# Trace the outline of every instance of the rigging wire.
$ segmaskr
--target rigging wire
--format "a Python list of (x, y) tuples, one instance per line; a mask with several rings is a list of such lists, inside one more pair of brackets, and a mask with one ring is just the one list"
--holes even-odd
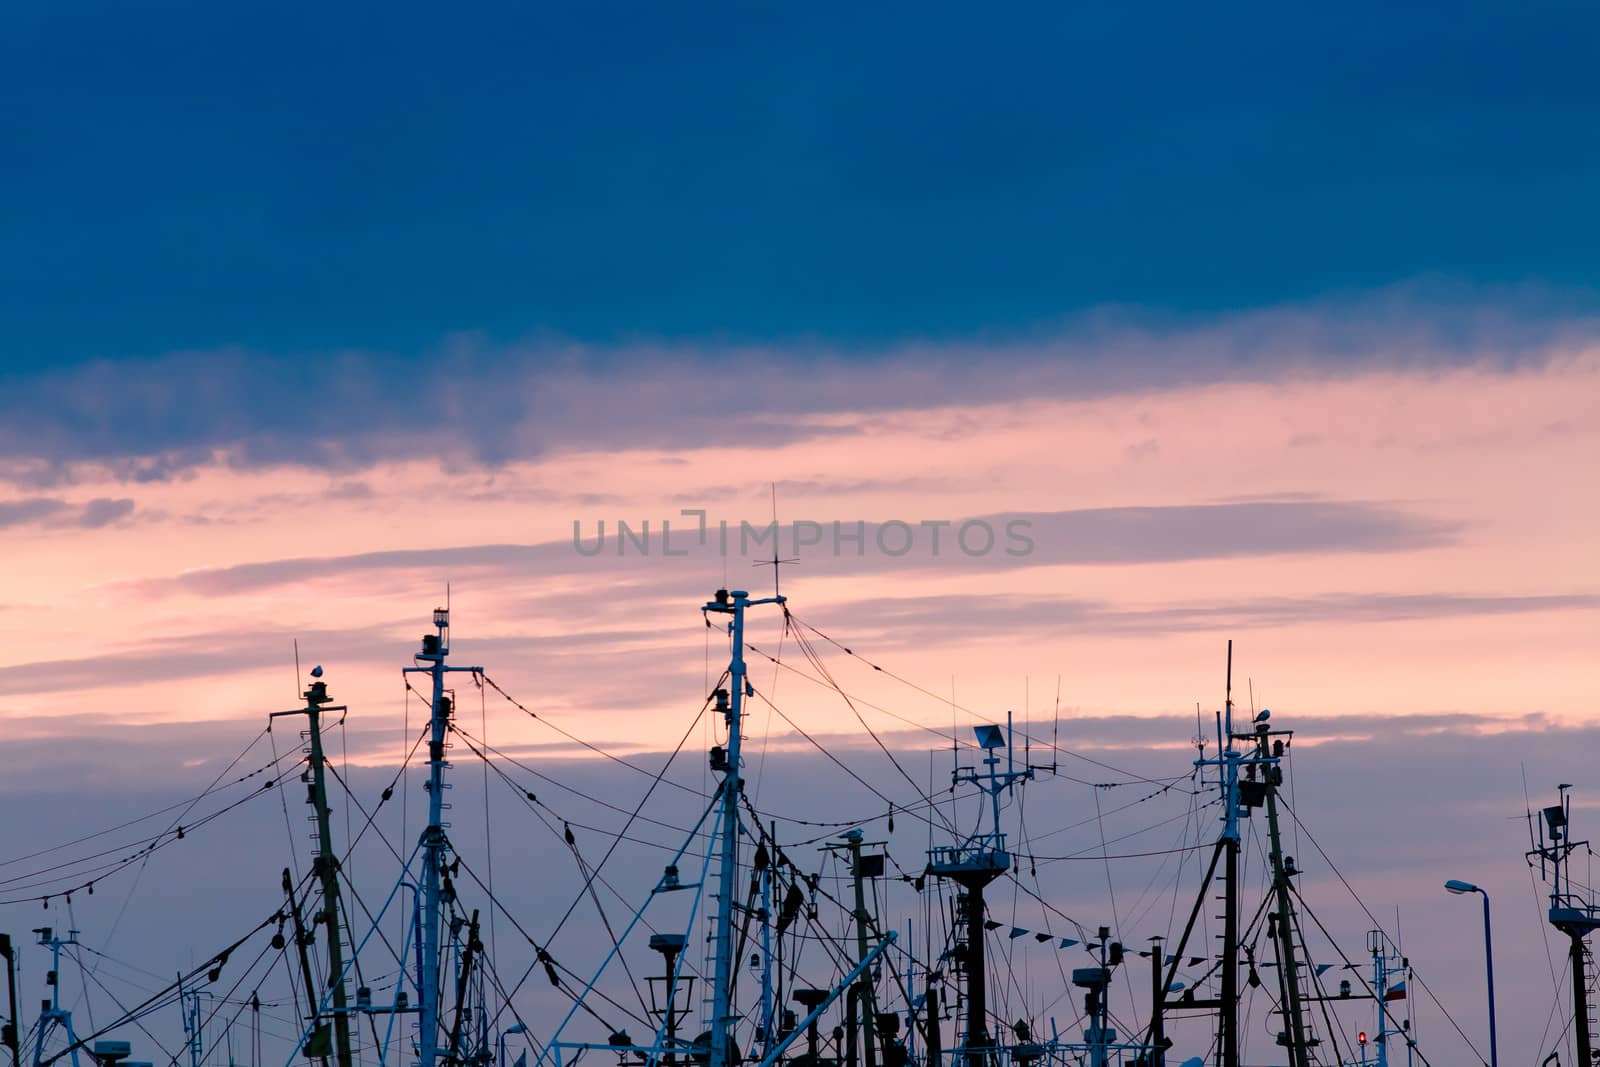
[[(566, 784), (472, 735), (460, 727), (459, 723), (452, 723), (450, 728), (478, 758), (485, 761), (486, 765), (493, 765), (488, 756), (493, 756), (544, 782), (600, 807), (625, 815), (630, 814), (630, 810)], [(680, 835), (689, 834), (689, 830), (649, 816), (639, 815), (638, 821), (673, 831)], [(584, 826), (583, 828), (609, 834), (610, 832), (597, 827)], [(521, 790), (510, 778), (505, 779)], [(504, 771), (495, 770), (504, 777)]]
[[(971, 718), (987, 721), (985, 717), (974, 711), (958, 704), (952, 699), (940, 696), (920, 685), (866, 658), (804, 620), (795, 617), (796, 622), (847, 654), (860, 660), (875, 671), (883, 674), (935, 700), (965, 712)], [(1065, 754), (1126, 777), (1135, 782), (1160, 783), (1077, 751), (1060, 747), (1053, 738), (1049, 747), (1057, 754)], [(1025, 732), (1023, 736), (1028, 741), (1044, 745), (1043, 738), (1035, 738)]]
[[(783, 604), (784, 634), (793, 632), (797, 645), (813, 668), (844, 701), (858, 722), (889, 761), (899, 775), (908, 783), (919, 800), (930, 801), (930, 797), (923, 793), (920, 786), (906, 770), (868, 723), (850, 696), (833, 677), (815, 649), (801, 631), (793, 630), (794, 619), (787, 605)], [(937, 807), (931, 809), (935, 815), (943, 815)], [(946, 821), (946, 830), (954, 830), (953, 825)]]
[[(489, 779), (490, 770), (486, 759), (483, 770), (484, 816), (484, 837), (486, 864), (486, 873), (491, 892), (493, 885), (493, 855)], [(487, 744), (487, 732), (486, 689), (474, 673), (473, 678), (480, 695), (480, 730)], [(492, 955), (497, 953), (495, 910), (491, 907), (489, 917), (490, 951)]]
[[(1308, 827), (1304, 827), (1305, 836), (1359, 906), (1375, 928), (1384, 932), (1384, 926), (1373, 914), (1364, 901), (1321, 845)], [(1422, 988), (1451, 1025), (1479, 1058), (1483, 1058), (1466, 1034), (1413, 966), (1410, 977)], [(1295, 822), (1303, 827), (1302, 821), (1292, 807), (1284, 803), (1285, 808)]]
[[(663, 780), (660, 776), (637, 764), (633, 763), (571, 733), (558, 725), (546, 716), (537, 714), (515, 699), (486, 674), (481, 674), (482, 680), (515, 707), (531, 718), (576, 744), (610, 761), (653, 779), (660, 785)], [(696, 795), (703, 799), (706, 793), (670, 780), (664, 780), (664, 784)], [(725, 669), (717, 682), (718, 687), (727, 678), (728, 673)], [(708, 696), (707, 707), (711, 703)]]
[[(665, 779), (666, 774), (705, 715), (706, 710), (711, 706), (715, 691), (707, 695), (678, 742), (672, 753), (653, 777), (651, 783), (622, 829), (623, 834), (640, 815), (656, 789)], [(583, 899), (588, 888), (588, 882), (595, 878), (614, 854), (622, 839), (619, 833), (586, 881), (585, 892), (580, 892), (547, 937), (542, 948), (534, 943), (543, 958), (532, 963), (513, 988), (512, 995), (518, 991), (541, 962), (549, 959), (547, 951)], [(719, 687), (728, 675), (725, 671), (717, 683)], [(620, 763), (628, 764), (615, 757), (610, 757)], [(485, 681), (493, 686), (493, 681), (485, 677)], [(504, 692), (495, 685), (496, 691)]]
[[(135, 851), (96, 866), (46, 879), (12, 886), (12, 891), (24, 891), (58, 883), (64, 878), (84, 880), (45, 893), (0, 899), (0, 904), (43, 902), (47, 907), (50, 900), (84, 890), (92, 892), (94, 886), (136, 863), (140, 864), (140, 873), (154, 852), (186, 839), (189, 833), (240, 807), (295, 772), (294, 767), (263, 783), (262, 789), (253, 791), (225, 806), (184, 825), (176, 824), (156, 836), (133, 843), (143, 845)], [(130, 846), (122, 846), (51, 866), (41, 870), (3, 880), (0, 884), (14, 883), (60, 870), (73, 868), (87, 861), (120, 852)], [(113, 934), (131, 898), (136, 882), (125, 899), (111, 930)]]

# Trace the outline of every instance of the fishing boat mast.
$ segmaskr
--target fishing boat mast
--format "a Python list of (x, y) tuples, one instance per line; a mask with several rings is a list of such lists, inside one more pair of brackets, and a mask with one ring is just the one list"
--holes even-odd
[[(325, 756), (322, 735), (322, 716), (326, 713), (348, 711), (345, 705), (331, 705), (326, 682), (321, 680), (323, 669), (319, 665), (311, 671), (312, 680), (303, 694), (305, 708), (271, 714), (270, 718), (304, 714), (307, 719), (307, 770), (303, 776), (308, 786), (307, 802), (314, 808), (317, 848), (312, 870), (319, 880), (322, 892), (320, 919), (325, 928), (328, 959), (328, 990), (333, 1018), (333, 1044), (338, 1067), (352, 1067), (353, 1056), (343, 954), (343, 926), (341, 915), (338, 856), (332, 840), (331, 815), (326, 786)], [(308, 1053), (314, 1046), (326, 1049), (326, 1031), (320, 1020), (313, 1018), (313, 1038), (307, 1044)], [(325, 995), (323, 989), (308, 989), (308, 1002), (314, 1011)]]
[(718, 589), (713, 599), (702, 607), (706, 615), (726, 615), (731, 644), (728, 700), (719, 704), (727, 726), (727, 741), (722, 763), (723, 779), (720, 788), (720, 820), (718, 891), (715, 898), (714, 933), (713, 1005), (710, 1029), (709, 1067), (732, 1067), (728, 1058), (732, 1018), (733, 942), (736, 872), (738, 858), (739, 810), (743, 788), (740, 771), (743, 701), (751, 695), (744, 656), (744, 612), (751, 606), (786, 603), (782, 595), (751, 600), (748, 591)]
[(1283, 854), (1278, 807), (1278, 789), (1284, 777), (1279, 762), (1291, 732), (1270, 729), (1263, 712), (1254, 725), (1258, 759), (1266, 785), (1264, 800), (1267, 817), (1271, 866), (1276, 912), (1269, 921), (1269, 929), (1275, 931), (1281, 990), (1280, 1002), (1285, 1028), (1278, 1036), (1278, 1043), (1289, 1049), (1291, 1067), (1310, 1067), (1310, 1048), (1315, 1039), (1309, 1036), (1304, 1011), (1305, 991), (1302, 987), (1296, 942), (1297, 918), (1293, 907), (1291, 879), (1298, 874), (1293, 858)]
[[(786, 603), (781, 595), (753, 600), (746, 591), (721, 589), (701, 608), (710, 627), (712, 615), (725, 616), (731, 649), (726, 688), (713, 689), (706, 700), (723, 719), (728, 733), (725, 742), (711, 747), (709, 765), (722, 779), (703, 812), (665, 866), (660, 880), (612, 942), (612, 947), (547, 1040), (536, 1067), (571, 1067), (567, 1057), (603, 1050), (639, 1067), (669, 1067), (683, 1056), (702, 1067), (736, 1067), (744, 1060), (733, 1028), (745, 1016), (735, 1011), (733, 984), (737, 973), (735, 939), (735, 924), (739, 914), (762, 922), (762, 1003), (756, 1008), (758, 1054), (749, 1061), (764, 1067), (773, 1067), (799, 1038), (814, 1052), (821, 1015), (840, 997), (857, 985), (898, 938), (889, 930), (829, 988), (793, 989), (793, 999), (808, 1010), (802, 1019), (787, 1011), (775, 1027), (778, 991), (773, 982), (772, 957), (781, 956), (783, 931), (798, 918), (804, 899), (798, 881), (788, 883), (769, 942), (765, 928), (771, 918), (770, 907), (758, 908), (756, 901), (774, 899), (779, 883), (763, 888), (762, 869), (776, 880), (779, 867), (789, 866), (776, 842), (755, 825), (749, 835), (757, 841), (750, 904), (735, 900), (742, 828), (740, 810), (746, 803), (741, 763), (742, 731), (745, 700), (756, 694), (748, 679), (744, 654), (745, 613), (750, 607)], [(567, 1040), (564, 1033), (643, 918), (651, 901), (682, 892), (692, 893), (684, 935), (652, 934), (650, 947), (664, 954), (667, 972), (660, 977), (664, 1004), (650, 1012), (662, 1022), (648, 1044), (636, 1044), (625, 1031), (614, 1031), (604, 1043)], [(701, 900), (711, 898), (708, 968), (712, 984), (704, 1032), (691, 1043), (676, 1037), (680, 1016), (674, 999), (693, 977), (684, 974), (684, 947), (702, 919)], [(702, 837), (709, 837), (698, 879), (688, 881), (679, 866)]]
[[(1194, 763), (1199, 771), (1215, 767), (1222, 810), (1222, 828), (1190, 917), (1169, 961), (1166, 977), (1159, 987), (1162, 1000), (1152, 1008), (1152, 1043), (1157, 1025), (1167, 1012), (1200, 1009), (1214, 1009), (1217, 1018), (1216, 1067), (1239, 1067), (1238, 1007), (1239, 1003), (1238, 972), (1239, 929), (1238, 872), (1241, 848), (1240, 819), (1261, 803), (1263, 787), (1254, 777), (1260, 754), (1239, 748), (1233, 725), (1234, 702), (1231, 697), (1232, 641), (1227, 644), (1224, 706), (1216, 721), (1216, 756), (1206, 758), (1204, 738), (1197, 738), (1201, 753)], [(1219, 865), (1223, 871), (1223, 930), (1218, 958), (1221, 988), (1216, 998), (1197, 998), (1190, 987), (1179, 1001), (1164, 1000), (1175, 983), (1176, 973), (1201, 910), (1211, 893)], [(1241, 789), (1241, 771), (1248, 767), (1251, 777)]]
[[(987, 831), (981, 829), (958, 844), (930, 849), (927, 874), (954, 881), (961, 889), (956, 905), (965, 924), (965, 945), (958, 969), (966, 978), (966, 1014), (961, 1048), (968, 1067), (983, 1067), (996, 1051), (987, 1029), (987, 977), (985, 957), (985, 887), (1009, 869), (1010, 859), (1000, 821), (1001, 798), (1021, 781), (1035, 778), (1033, 766), (1016, 767), (1013, 747), (1010, 743), (1010, 714), (1004, 734), (998, 725), (975, 726), (978, 745), (985, 751), (984, 771), (958, 766), (952, 773), (953, 784), (974, 784), (990, 801), (990, 823)], [(997, 750), (1006, 748), (1005, 770)]]
[[(1392, 1025), (1393, 1020), (1387, 1006), (1390, 1000), (1407, 998), (1409, 994), (1407, 976), (1409, 972), (1409, 960), (1403, 956), (1396, 957), (1389, 952), (1392, 946), (1384, 931), (1376, 929), (1368, 932), (1368, 946), (1372, 961), (1372, 993), (1377, 1005), (1377, 1016), (1375, 1038), (1376, 1056), (1375, 1067), (1390, 1067), (1389, 1038), (1398, 1035), (1405, 1040), (1407, 1067), (1412, 1064), (1415, 1045), (1409, 1031), (1409, 1022), (1397, 1028)], [(1393, 980), (1397, 975), (1401, 978), (1397, 984)], [(1342, 993), (1348, 992), (1347, 982)]]
[(52, 962), (47, 978), (51, 993), (50, 1000), (44, 1004), (35, 1032), (35, 1066), (43, 1062), (45, 1045), (52, 1029), (59, 1028), (65, 1033), (73, 1067), (79, 1066), (78, 1049), (80, 1043), (73, 1027), (71, 1010), (61, 1006), (60, 995), (61, 948), (78, 944), (78, 930), (67, 930), (67, 938), (61, 938), (52, 927), (41, 927), (33, 931), (38, 937), (38, 944), (50, 949)]
[(1558, 786), (1559, 803), (1542, 809), (1535, 834), (1533, 815), (1529, 815), (1532, 848), (1525, 854), (1530, 863), (1537, 856), (1542, 876), (1550, 881), (1548, 922), (1568, 937), (1578, 1067), (1590, 1067), (1594, 1062), (1592, 1043), (1593, 1020), (1590, 1015), (1590, 955), (1587, 936), (1600, 926), (1600, 912), (1593, 901), (1576, 892), (1568, 871), (1571, 854), (1578, 849), (1587, 849), (1590, 842), (1573, 840), (1570, 825), (1571, 801), (1568, 791), (1572, 785), (1564, 783)]
[(443, 814), (449, 807), (442, 795), (449, 787), (444, 775), (450, 764), (446, 758), (446, 738), (453, 712), (453, 698), (446, 693), (446, 675), (453, 673), (469, 673), (481, 679), (483, 667), (448, 666), (449, 644), (449, 609), (445, 607), (433, 610), (434, 633), (423, 634), (420, 651), (413, 658), (420, 666), (402, 668), (404, 674), (429, 674), (431, 684), (428, 791), (428, 822), (422, 832), (421, 845), (423, 856), (421, 875), (422, 936), (418, 980), (419, 1000), (418, 1067), (435, 1067), (440, 1057), (439, 1035), (441, 1008), (441, 880), (447, 847)]
[(1281, 847), (1278, 791), (1283, 781), (1282, 759), (1293, 733), (1269, 726), (1270, 709), (1253, 716), (1247, 731), (1235, 731), (1231, 690), (1232, 640), (1228, 644), (1224, 707), (1216, 716), (1217, 755), (1205, 757), (1203, 740), (1196, 768), (1217, 768), (1223, 829), (1190, 916), (1170, 961), (1162, 996), (1168, 995), (1190, 938), (1221, 865), (1224, 886), (1222, 947), (1219, 954), (1220, 990), (1216, 998), (1198, 998), (1191, 987), (1177, 1000), (1164, 1000), (1152, 1008), (1151, 1034), (1168, 1013), (1200, 1009), (1215, 1010), (1217, 1021), (1216, 1063), (1221, 1067), (1238, 1067), (1240, 1042), (1238, 1020), (1240, 994), (1238, 986), (1239, 925), (1238, 862), (1241, 849), (1240, 820), (1259, 807), (1267, 812), (1273, 907), (1269, 915), (1269, 929), (1277, 960), (1284, 1028), (1277, 1042), (1288, 1049), (1291, 1067), (1310, 1067), (1310, 1049), (1318, 1043), (1306, 1024), (1305, 1003), (1312, 998), (1303, 987), (1297, 941), (1298, 921), (1293, 904), (1293, 879), (1299, 872)]

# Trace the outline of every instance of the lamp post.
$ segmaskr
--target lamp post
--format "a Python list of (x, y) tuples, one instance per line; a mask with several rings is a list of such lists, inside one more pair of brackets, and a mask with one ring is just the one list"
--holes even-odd
[(513, 1034), (525, 1033), (527, 1029), (526, 1025), (519, 1022), (501, 1032), (499, 1036), (499, 1052), (498, 1061), (499, 1067), (505, 1067), (505, 1049), (507, 1037)]
[(1446, 882), (1444, 887), (1448, 892), (1458, 895), (1477, 893), (1483, 897), (1485, 953), (1487, 982), (1491, 1055), (1491, 1067), (1498, 1067), (1494, 980), (1490, 918), (1490, 901), (1488, 893), (1477, 885), (1460, 880), (1453, 879)]

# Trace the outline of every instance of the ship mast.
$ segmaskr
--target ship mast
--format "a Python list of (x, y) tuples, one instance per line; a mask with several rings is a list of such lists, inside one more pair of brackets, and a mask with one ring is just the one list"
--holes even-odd
[[(877, 925), (866, 903), (865, 879), (881, 877), (885, 865), (882, 852), (863, 853), (864, 848), (876, 848), (887, 843), (881, 841), (865, 842), (863, 831), (858, 828), (844, 833), (840, 842), (823, 845), (825, 851), (842, 853), (847, 857), (854, 891), (853, 917), (857, 939), (857, 961), (866, 960), (869, 955), (869, 929)], [(851, 992), (850, 1004), (854, 1009), (856, 1026), (851, 1028), (848, 1037), (852, 1049), (860, 1032), (864, 1067), (877, 1067), (875, 1033), (878, 1014), (875, 991), (869, 971)]]
[(440, 1056), (439, 1035), (441, 1011), (440, 983), (441, 967), (441, 877), (448, 845), (444, 831), (443, 813), (449, 806), (443, 799), (445, 772), (450, 765), (446, 758), (446, 737), (453, 711), (453, 700), (446, 692), (446, 674), (460, 672), (482, 676), (483, 668), (446, 665), (449, 652), (449, 608), (436, 608), (433, 613), (434, 633), (422, 635), (421, 650), (413, 657), (420, 666), (402, 668), (404, 673), (429, 674), (431, 681), (431, 711), (428, 764), (428, 822), (422, 833), (423, 862), (421, 871), (422, 947), (418, 978), (419, 1000), (418, 1067), (436, 1067)]
[(47, 975), (47, 982), (50, 987), (50, 999), (46, 1001), (35, 1031), (35, 1066), (43, 1062), (46, 1042), (52, 1029), (58, 1027), (63, 1030), (69, 1043), (68, 1048), (73, 1067), (79, 1067), (78, 1050), (79, 1042), (73, 1026), (71, 1009), (62, 1008), (60, 998), (60, 963), (62, 946), (78, 945), (78, 930), (68, 930), (66, 939), (60, 938), (50, 926), (33, 930), (38, 936), (38, 944), (51, 950), (51, 967)]
[[(1278, 961), (1285, 1026), (1278, 1043), (1289, 1048), (1291, 1067), (1310, 1067), (1310, 1047), (1315, 1044), (1306, 1027), (1292, 900), (1293, 858), (1282, 854), (1278, 816), (1277, 791), (1284, 777), (1280, 763), (1292, 731), (1274, 730), (1267, 724), (1272, 712), (1264, 709), (1252, 719), (1248, 731), (1235, 732), (1231, 691), (1232, 641), (1228, 643), (1224, 709), (1216, 714), (1217, 755), (1206, 758), (1203, 739), (1196, 768), (1216, 767), (1221, 795), (1223, 829), (1189, 919), (1172, 955), (1161, 991), (1162, 1001), (1152, 1011), (1151, 1034), (1166, 1013), (1198, 1009), (1215, 1009), (1218, 1018), (1217, 1067), (1239, 1067), (1238, 913), (1238, 862), (1241, 849), (1240, 819), (1248, 817), (1252, 809), (1264, 807), (1267, 811), (1274, 898), (1270, 922)], [(1224, 869), (1220, 995), (1215, 998), (1197, 998), (1191, 988), (1176, 1000), (1166, 1000), (1181, 960), (1220, 866)]]
[[(965, 891), (958, 897), (958, 907), (964, 902), (966, 944), (961, 969), (967, 978), (965, 1031), (961, 1048), (968, 1067), (983, 1067), (996, 1051), (987, 1029), (987, 985), (985, 955), (985, 887), (1009, 869), (1010, 857), (1006, 849), (1006, 836), (1000, 829), (1000, 798), (1020, 781), (1034, 778), (1033, 766), (1015, 767), (1014, 747), (1008, 744), (1010, 729), (1009, 714), (1006, 734), (996, 724), (975, 727), (979, 746), (986, 752), (984, 772), (958, 766), (952, 777), (955, 784), (974, 784), (990, 799), (990, 830), (977, 832), (959, 845), (934, 847), (929, 854), (928, 874), (952, 880)], [(1005, 770), (1001, 770), (1000, 748), (1007, 748)]]
[(1542, 810), (1534, 846), (1526, 855), (1530, 862), (1538, 856), (1542, 876), (1551, 881), (1549, 923), (1568, 937), (1578, 1067), (1590, 1067), (1593, 1062), (1592, 1021), (1590, 1016), (1587, 936), (1600, 926), (1600, 913), (1593, 902), (1574, 892), (1568, 869), (1571, 853), (1590, 844), (1586, 841), (1571, 840), (1569, 783), (1558, 786), (1559, 802)]
[(1304, 1007), (1295, 939), (1296, 921), (1293, 909), (1291, 878), (1297, 874), (1292, 857), (1286, 857), (1282, 851), (1277, 796), (1283, 775), (1276, 758), (1282, 755), (1284, 744), (1282, 738), (1289, 732), (1271, 730), (1264, 720), (1255, 725), (1258, 760), (1265, 764), (1264, 775), (1266, 780), (1265, 805), (1268, 820), (1269, 842), (1276, 912), (1272, 924), (1276, 930), (1276, 940), (1282, 996), (1280, 1000), (1285, 1018), (1285, 1031), (1279, 1035), (1279, 1042), (1288, 1046), (1292, 1067), (1310, 1067), (1309, 1044), (1304, 1015)]
[[(351, 1032), (344, 973), (343, 930), (340, 913), (339, 865), (331, 834), (331, 819), (326, 787), (325, 757), (321, 729), (321, 715), (326, 712), (345, 712), (346, 706), (327, 706), (330, 699), (325, 682), (321, 681), (322, 669), (319, 665), (310, 672), (313, 679), (303, 696), (307, 705), (302, 709), (276, 713), (270, 717), (305, 714), (307, 718), (308, 803), (313, 806), (317, 828), (317, 853), (313, 862), (313, 871), (319, 879), (322, 891), (321, 918), (325, 928), (328, 957), (328, 985), (331, 990), (331, 1010), (333, 1015), (334, 1045), (338, 1067), (353, 1067)], [(323, 990), (309, 989), (308, 999), (314, 1013), (323, 996)], [(314, 1034), (321, 1027), (313, 1017)]]
[(712, 1011), (710, 1030), (709, 1067), (734, 1067), (729, 1058), (732, 1019), (733, 940), (740, 804), (743, 788), (740, 773), (743, 701), (754, 692), (749, 689), (744, 653), (744, 613), (750, 606), (785, 603), (783, 595), (752, 600), (747, 591), (721, 589), (702, 609), (707, 614), (729, 615), (727, 627), (731, 642), (728, 701), (718, 701), (727, 726), (727, 744), (719, 760), (714, 753), (713, 768), (724, 772), (720, 790), (718, 877), (713, 924), (714, 957)]
[[(1179, 939), (1160, 989), (1161, 1003), (1152, 1009), (1151, 1038), (1154, 1043), (1157, 1020), (1167, 1011), (1202, 1008), (1216, 1010), (1218, 1021), (1216, 1067), (1239, 1067), (1238, 1001), (1238, 871), (1241, 848), (1240, 817), (1248, 817), (1250, 808), (1260, 804), (1262, 784), (1254, 780), (1258, 758), (1237, 746), (1233, 725), (1234, 702), (1231, 697), (1232, 641), (1227, 644), (1224, 708), (1216, 717), (1217, 756), (1206, 758), (1203, 738), (1196, 739), (1201, 748), (1196, 769), (1217, 768), (1223, 828), (1184, 931)], [(1193, 989), (1186, 990), (1181, 1001), (1165, 1001), (1197, 920), (1211, 890), (1219, 864), (1223, 869), (1223, 929), (1220, 955), (1220, 994), (1215, 998), (1195, 998)], [(1248, 769), (1250, 778), (1241, 789), (1240, 769)]]

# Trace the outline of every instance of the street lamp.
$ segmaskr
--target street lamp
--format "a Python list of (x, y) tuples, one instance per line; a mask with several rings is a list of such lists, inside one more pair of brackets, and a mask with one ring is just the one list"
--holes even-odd
[(1478, 893), (1483, 897), (1485, 953), (1488, 999), (1491, 1052), (1491, 1067), (1498, 1067), (1494, 980), (1490, 918), (1490, 901), (1488, 893), (1477, 885), (1462, 880), (1452, 879), (1445, 883), (1444, 888), (1452, 894), (1459, 895)]
[(505, 1067), (505, 1047), (507, 1037), (513, 1034), (526, 1033), (527, 1029), (526, 1025), (519, 1022), (501, 1032), (498, 1040), (499, 1046), (498, 1067)]

